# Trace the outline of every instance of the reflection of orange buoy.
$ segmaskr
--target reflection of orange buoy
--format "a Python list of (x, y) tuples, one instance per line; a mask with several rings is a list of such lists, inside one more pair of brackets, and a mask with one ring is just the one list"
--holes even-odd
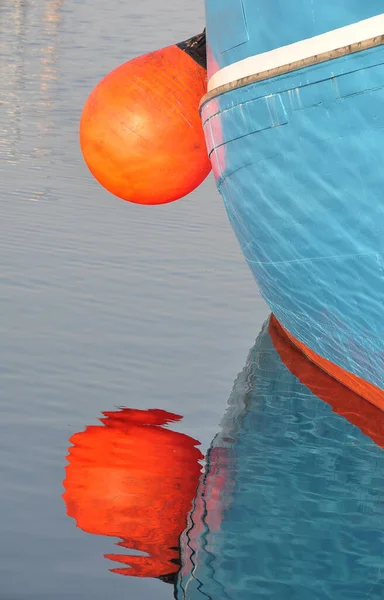
[(199, 112), (199, 102), (206, 91), (205, 46), (205, 33), (186, 42), (159, 50), (125, 63), (106, 76), (91, 93), (84, 107), (80, 125), (80, 142), (84, 158), (91, 172), (103, 187), (122, 199), (142, 204), (162, 204), (181, 198), (196, 188), (207, 176), (211, 167), (208, 157)]
[(122, 539), (118, 546), (143, 552), (147, 555), (135, 555), (109, 554), (105, 556), (127, 567), (112, 570), (117, 573), (142, 577), (160, 577), (166, 580), (179, 570), (179, 537), (186, 525), (187, 517), (197, 487), (200, 470), (199, 460), (203, 456), (195, 446), (199, 443), (187, 435), (162, 428), (167, 422), (179, 420), (179, 416), (159, 410), (144, 411), (131, 409), (123, 409), (118, 412), (104, 413), (103, 426), (89, 426), (83, 432), (72, 435), (64, 484), (65, 490), (63, 497), (67, 507), (67, 514), (75, 519), (78, 527), (89, 533), (116, 537)]

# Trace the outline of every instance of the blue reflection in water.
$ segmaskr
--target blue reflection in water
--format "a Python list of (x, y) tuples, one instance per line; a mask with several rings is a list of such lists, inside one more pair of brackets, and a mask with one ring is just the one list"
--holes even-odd
[[(212, 443), (207, 459), (206, 475), (199, 485), (188, 527), (181, 538), (182, 566), (175, 594), (178, 600), (208, 598), (216, 600), (265, 598), (276, 600), (371, 600), (384, 598), (383, 566), (384, 562), (384, 453), (379, 444), (382, 438), (382, 413), (363, 401), (358, 405), (358, 397), (336, 383), (326, 394), (325, 402), (314, 394), (286, 367), (275, 348), (266, 324), (248, 358), (246, 366), (236, 381), (220, 431)], [(332, 408), (348, 417), (333, 412)], [(361, 430), (370, 432), (370, 438)]]

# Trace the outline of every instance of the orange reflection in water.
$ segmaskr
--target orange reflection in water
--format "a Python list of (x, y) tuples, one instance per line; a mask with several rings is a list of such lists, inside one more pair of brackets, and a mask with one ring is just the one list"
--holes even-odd
[(178, 421), (183, 417), (154, 408), (147, 411), (125, 408), (115, 412), (105, 412), (100, 425), (86, 427), (85, 431), (73, 435), (69, 440), (73, 445), (69, 450), (63, 496), (69, 516), (75, 519), (78, 527), (89, 533), (120, 538), (117, 546), (142, 552), (147, 555), (117, 554), (105, 554), (106, 558), (121, 563), (124, 567), (112, 569), (114, 573), (142, 577), (159, 577), (169, 581), (180, 568), (179, 537), (186, 525), (188, 513), (195, 495), (201, 468), (198, 462), (203, 456), (196, 446), (200, 443), (184, 434), (164, 428), (167, 423)]
[(359, 427), (364, 434), (368, 436), (379, 446), (384, 448), (384, 412), (379, 408), (338, 381), (309, 360), (299, 348), (291, 341), (283, 328), (273, 315), (269, 323), (269, 332), (275, 348), (286, 367), (307, 387), (318, 397), (332, 407), (333, 411), (342, 416), (355, 426)]

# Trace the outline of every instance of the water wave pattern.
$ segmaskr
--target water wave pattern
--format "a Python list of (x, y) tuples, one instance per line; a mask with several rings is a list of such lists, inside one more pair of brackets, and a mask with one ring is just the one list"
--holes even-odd
[(263, 296), (280, 322), (293, 335), (323, 357), (383, 389), (384, 383), (384, 200), (382, 168), (384, 152), (384, 49), (376, 48), (271, 80), (240, 88), (217, 97), (203, 105), (202, 113), (204, 128), (218, 188), (223, 197), (231, 223)]
[(384, 523), (384, 453), (382, 449), (303, 385), (283, 364), (265, 327), (248, 357), (247, 364), (235, 383), (221, 428), (210, 449), (205, 477), (199, 488), (188, 528), (182, 537), (183, 563), (176, 592), (177, 600), (197, 600), (201, 598), (236, 600), (270, 599), (277, 600), (380, 600), (384, 593), (383, 563), (384, 545), (383, 527)]

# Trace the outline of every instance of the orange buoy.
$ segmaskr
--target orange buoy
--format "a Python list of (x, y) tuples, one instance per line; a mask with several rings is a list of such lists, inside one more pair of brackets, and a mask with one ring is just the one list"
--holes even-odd
[[(201, 468), (199, 462), (202, 457), (200, 450), (196, 447), (199, 442), (184, 434), (164, 428), (167, 423), (180, 420), (180, 416), (160, 410), (138, 410), (125, 408), (119, 411), (104, 413), (103, 426), (89, 426), (83, 431), (72, 436), (64, 485), (66, 491), (63, 495), (68, 515), (76, 520), (78, 527), (89, 533), (120, 538), (119, 547), (127, 550), (127, 554), (116, 553), (106, 554), (105, 557), (123, 565), (111, 570), (118, 574), (142, 577), (157, 577), (171, 583), (180, 566), (179, 538), (187, 523), (187, 518), (197, 487)], [(139, 555), (132, 554), (132, 549), (145, 554)]]
[(125, 63), (111, 72), (95, 87), (85, 104), (80, 123), (80, 143), (85, 162), (98, 182), (111, 193), (125, 200), (141, 204), (163, 204), (179, 199), (192, 191), (206, 178), (211, 168), (207, 153), (202, 125), (199, 113), (199, 103), (206, 91), (206, 69), (205, 32), (189, 40), (145, 55)]

